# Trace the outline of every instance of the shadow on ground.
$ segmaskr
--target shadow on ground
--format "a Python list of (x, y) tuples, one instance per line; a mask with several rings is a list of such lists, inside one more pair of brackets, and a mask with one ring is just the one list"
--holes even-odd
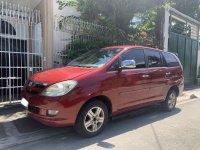
[[(106, 128), (103, 133), (102, 133), (98, 136), (91, 138), (83, 138), (78, 135), (71, 129), (70, 132), (61, 134), (38, 141), (28, 143), (24, 144), (21, 148), (26, 149), (26, 148), (35, 147), (32, 149), (39, 149), (37, 148), (44, 149), (68, 149), (72, 150), (79, 149), (95, 144), (99, 146), (99, 148), (107, 148), (105, 149), (115, 148), (115, 145), (105, 142), (106, 139), (112, 138), (119, 135), (127, 133), (127, 132), (136, 130), (147, 125), (149, 125), (153, 123), (167, 118), (177, 114), (181, 112), (182, 111), (178, 108), (171, 112), (165, 112), (161, 111), (159, 106), (154, 106), (156, 107), (148, 107), (144, 109), (138, 110), (121, 116), (116, 119), (109, 122)], [(56, 131), (56, 128), (52, 128), (52, 130)]]
[(0, 117), (3, 116), (7, 116), (8, 117), (13, 115), (14, 114), (19, 113), (17, 112), (22, 112), (24, 109), (24, 107), (20, 106), (16, 105), (18, 106), (8, 107), (0, 107)]
[(18, 131), (19, 132), (23, 134), (26, 133), (34, 132), (37, 131), (50, 128), (50, 127), (44, 125), (28, 117), (24, 117), (26, 118), (21, 118), (17, 120), (13, 121), (14, 124)]
[(2, 124), (0, 124), (0, 139), (5, 138), (7, 135)]
[[(136, 130), (144, 126), (149, 125), (155, 122), (165, 119), (169, 117), (177, 114), (181, 112), (180, 108), (176, 108), (173, 112), (163, 112), (159, 110), (161, 109), (156, 109), (155, 107), (151, 108), (148, 107), (139, 111), (129, 113), (127, 116), (125, 115), (110, 122), (103, 133), (96, 137), (89, 139), (85, 139), (81, 137), (80, 138), (77, 134), (65, 135), (61, 136), (63, 137), (59, 137), (57, 141), (60, 141), (60, 143), (56, 143), (57, 146), (63, 143), (68, 143), (68, 145), (66, 144), (67, 148), (72, 150), (79, 149), (89, 146), (93, 144), (97, 144), (100, 148), (107, 148), (105, 149), (113, 148), (116, 146), (106, 142), (105, 141), (105, 140), (123, 134), (127, 133), (127, 132)], [(78, 141), (77, 144), (69, 144), (75, 142), (73, 141)], [(65, 140), (64, 137), (69, 137)]]

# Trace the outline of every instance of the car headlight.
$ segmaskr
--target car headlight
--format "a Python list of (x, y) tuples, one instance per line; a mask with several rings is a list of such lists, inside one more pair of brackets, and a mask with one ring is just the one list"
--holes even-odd
[(62, 96), (68, 93), (73, 89), (76, 87), (77, 83), (77, 81), (72, 80), (68, 80), (66, 81), (60, 82), (52, 85), (50, 86), (46, 89), (45, 88), (45, 92), (44, 90), (41, 95), (44, 96), (54, 97), (58, 96)]

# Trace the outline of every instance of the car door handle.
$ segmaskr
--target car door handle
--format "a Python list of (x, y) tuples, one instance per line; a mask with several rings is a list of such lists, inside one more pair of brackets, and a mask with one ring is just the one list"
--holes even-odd
[(143, 78), (148, 78), (150, 76), (148, 75), (142, 75)]

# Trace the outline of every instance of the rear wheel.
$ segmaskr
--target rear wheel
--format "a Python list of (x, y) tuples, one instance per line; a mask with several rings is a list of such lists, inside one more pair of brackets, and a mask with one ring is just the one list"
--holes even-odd
[(108, 120), (108, 110), (106, 106), (103, 102), (99, 101), (93, 101), (85, 106), (80, 112), (75, 125), (75, 129), (81, 136), (88, 137), (92, 137), (97, 135), (102, 132)]
[(168, 94), (164, 103), (163, 102), (163, 107), (165, 111), (171, 111), (175, 108), (177, 100), (177, 94), (175, 90), (170, 90), (168, 93)]

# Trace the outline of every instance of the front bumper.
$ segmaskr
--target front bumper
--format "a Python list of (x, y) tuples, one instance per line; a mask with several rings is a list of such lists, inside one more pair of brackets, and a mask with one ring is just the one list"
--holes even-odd
[(38, 115), (28, 111), (28, 116), (37, 121), (45, 125), (53, 127), (64, 127), (71, 126), (74, 124), (72, 123), (71, 123), (65, 118), (51, 117)]
[[(31, 95), (27, 93), (24, 93), (22, 94), (25, 100), (27, 100), (28, 104), (27, 108), (26, 106), (28, 117), (29, 116), (35, 120), (43, 124), (54, 127), (62, 127), (71, 126), (75, 124), (76, 118), (78, 113), (81, 106), (81, 104), (71, 104), (65, 97), (59, 98), (51, 98), (45, 97), (38, 95)], [(57, 110), (60, 112), (55, 116), (49, 116), (48, 114), (48, 110)]]
[(60, 118), (62, 117), (58, 115), (60, 114), (53, 116), (49, 116), (47, 112), (48, 112), (48, 109), (45, 109), (41, 107), (32, 106), (25, 98), (22, 98), (21, 103), (27, 110), (27, 112), (28, 116), (29, 116), (35, 120), (39, 121), (41, 123), (49, 126), (58, 127), (69, 126), (73, 124), (69, 122), (68, 123), (67, 117), (65, 118)]

